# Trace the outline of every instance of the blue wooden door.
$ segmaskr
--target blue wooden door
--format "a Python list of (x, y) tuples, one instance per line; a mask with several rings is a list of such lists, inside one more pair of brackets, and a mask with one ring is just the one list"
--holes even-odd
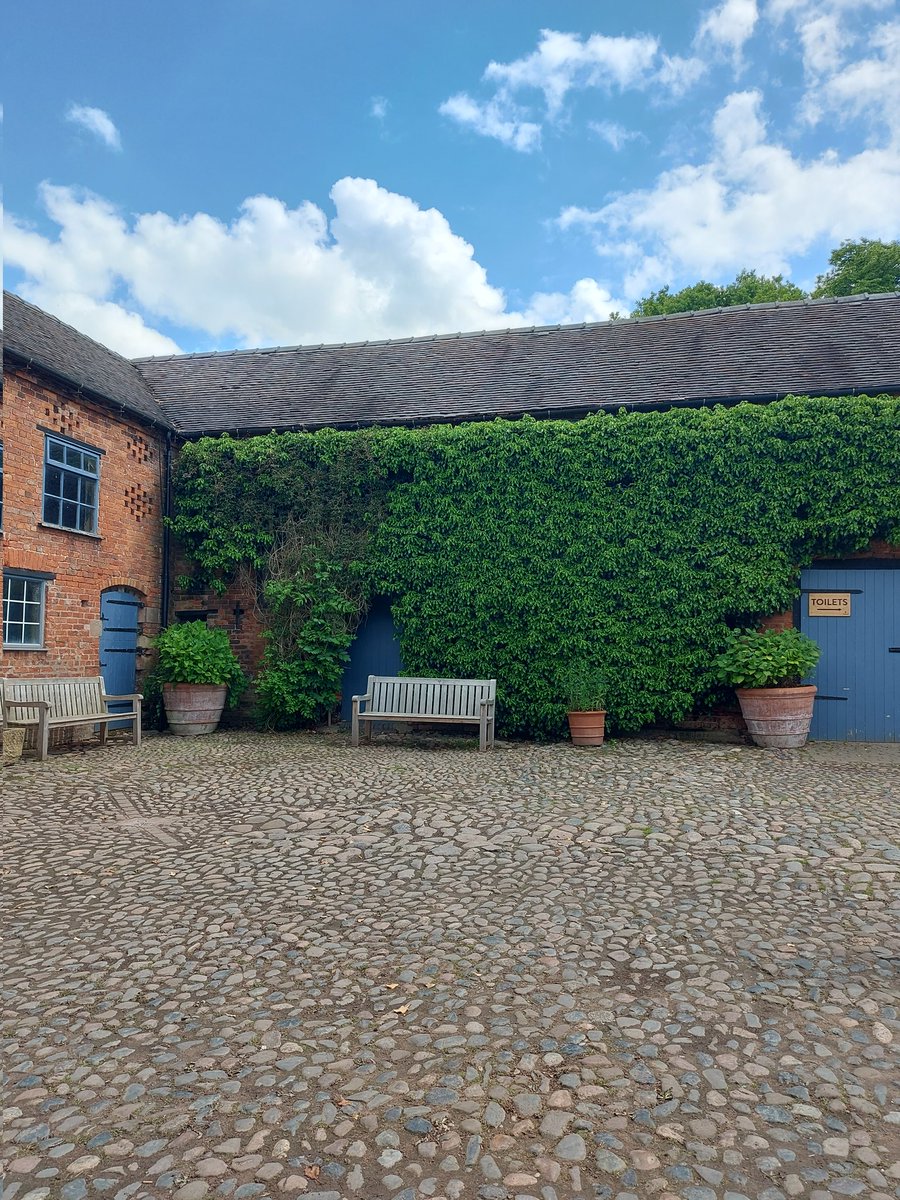
[(399, 642), (388, 599), (381, 597), (373, 601), (365, 620), (360, 627), (350, 648), (350, 659), (345, 669), (342, 684), (342, 719), (350, 721), (352, 696), (365, 693), (369, 675), (399, 675), (402, 671)]
[[(106, 692), (113, 695), (131, 694), (135, 692), (138, 626), (142, 603), (134, 593), (123, 590), (109, 590), (101, 594), (100, 668)], [(112, 711), (127, 711), (131, 706), (126, 701), (111, 705)], [(130, 726), (129, 722), (110, 723), (110, 728)]]
[[(802, 572), (799, 627), (820, 645), (822, 652), (818, 666), (808, 680), (818, 686), (810, 737), (823, 740), (890, 742), (900, 740), (900, 569), (869, 569), (862, 567), (818, 567)], [(808, 593), (849, 594), (850, 616), (809, 616)]]

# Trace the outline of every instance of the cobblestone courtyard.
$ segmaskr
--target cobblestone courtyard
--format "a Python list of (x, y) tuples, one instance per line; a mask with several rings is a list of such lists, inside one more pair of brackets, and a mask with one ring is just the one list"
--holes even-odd
[(340, 737), (235, 734), (70, 752), (5, 769), (3, 1051), (8, 1073), (3, 1124), (4, 1200), (317, 1196), (317, 1200), (651, 1197), (715, 1200), (900, 1196), (900, 1140), (897, 899), (900, 761), (633, 740), (592, 752), (561, 746), (506, 746), (487, 756), (467, 748), (376, 745), (353, 753)]

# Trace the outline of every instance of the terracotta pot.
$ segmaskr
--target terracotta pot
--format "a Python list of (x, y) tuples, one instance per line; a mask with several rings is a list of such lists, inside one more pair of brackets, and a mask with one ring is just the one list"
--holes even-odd
[(606, 710), (594, 710), (592, 711), (572, 711), (568, 713), (568, 719), (572, 743), (577, 746), (597, 746), (602, 745), (604, 740)]
[(813, 713), (813, 704), (817, 689), (814, 685), (796, 687), (736, 689), (736, 694), (749, 731), (755, 744), (768, 748), (795, 748), (803, 746), (807, 739)]
[(170, 730), (178, 736), (197, 736), (213, 732), (217, 727), (224, 707), (228, 688), (223, 685), (167, 684), (163, 684), (163, 701)]

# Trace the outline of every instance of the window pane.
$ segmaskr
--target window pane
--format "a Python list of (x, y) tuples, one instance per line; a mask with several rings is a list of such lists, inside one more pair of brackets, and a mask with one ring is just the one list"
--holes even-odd
[(46, 523), (78, 532), (96, 533), (99, 466), (99, 457), (93, 453), (51, 438), (47, 438), (47, 459), (44, 470), (43, 518)]
[(62, 487), (63, 473), (58, 467), (48, 467), (45, 473), (45, 493), (56, 496), (61, 495)]
[(42, 605), (44, 585), (43, 581), (8, 575), (4, 577), (3, 602), (3, 638), (7, 645), (21, 646), (40, 645), (42, 641)]

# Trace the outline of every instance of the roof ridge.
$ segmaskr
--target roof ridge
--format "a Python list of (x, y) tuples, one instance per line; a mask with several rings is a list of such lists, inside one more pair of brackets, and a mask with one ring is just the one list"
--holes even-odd
[(235, 357), (277, 353), (314, 352), (467, 339), (535, 334), (614, 327), (698, 318), (739, 312), (820, 306), (900, 298), (900, 292), (860, 293), (844, 296), (779, 300), (692, 310), (682, 312), (611, 319), (603, 321), (565, 323), (427, 334), (383, 339), (369, 339), (346, 342), (298, 344), (189, 352), (179, 354), (143, 356), (128, 360), (140, 370), (139, 363), (180, 361), (190, 359)]

